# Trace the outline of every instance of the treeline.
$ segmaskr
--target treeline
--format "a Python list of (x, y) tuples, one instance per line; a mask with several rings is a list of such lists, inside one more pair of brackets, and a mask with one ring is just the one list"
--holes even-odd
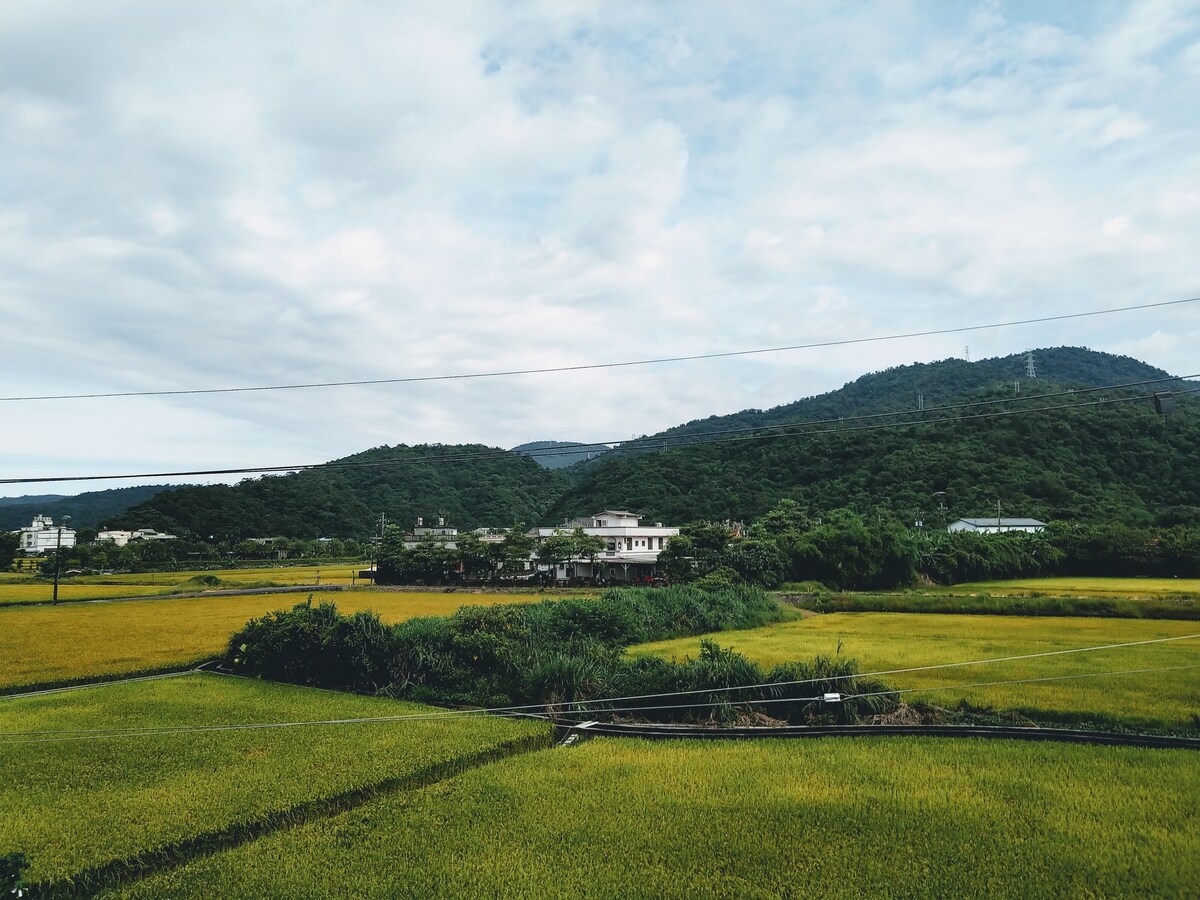
[(381, 584), (438, 584), (468, 582), (495, 582), (528, 572), (528, 563), (533, 557), (541, 564), (552, 566), (575, 559), (588, 558), (593, 560), (605, 550), (606, 542), (603, 538), (585, 533), (581, 527), (560, 530), (535, 544), (522, 525), (516, 524), (506, 531), (489, 534), (486, 538), (474, 532), (465, 532), (454, 537), (454, 546), (443, 540), (424, 540), (406, 548), (404, 532), (393, 525), (386, 528), (379, 552), (376, 581)]
[[(254, 541), (210, 542), (183, 539), (161, 540), (134, 540), (121, 547), (110, 541), (80, 544), (61, 550), (60, 572), (78, 570), (86, 573), (105, 572), (139, 572), (164, 569), (207, 568), (216, 566), (235, 567), (251, 561), (293, 562), (344, 559), (364, 560), (371, 550), (369, 543), (336, 539), (324, 540), (306, 540), (281, 538), (262, 543)], [(52, 575), (56, 565), (54, 550), (41, 556), (40, 573)], [(80, 539), (91, 540), (95, 532), (80, 531)], [(0, 545), (0, 564), (4, 564), (4, 552)]]
[(515, 521), (540, 521), (543, 513), (569, 483), (563, 474), (544, 468), (532, 459), (491, 447), (468, 445), (402, 445), (374, 448), (304, 472), (248, 479), (236, 485), (193, 486), (164, 491), (107, 523), (110, 527), (147, 528), (204, 538), (211, 536), (237, 539), (281, 535), (301, 538), (338, 537), (365, 540), (378, 533), (379, 516), (410, 526), (418, 517), (443, 516), (460, 528), (502, 526)]
[[(595, 600), (563, 600), (485, 607), (464, 607), (451, 616), (414, 619), (389, 627), (368, 611), (343, 617), (332, 604), (303, 604), (253, 620), (231, 638), (225, 661), (239, 674), (319, 687), (373, 692), (420, 701), (491, 708), (549, 704), (566, 714), (574, 704), (611, 698), (633, 698), (574, 710), (592, 717), (606, 710), (661, 720), (725, 721), (750, 708), (793, 722), (848, 721), (891, 707), (895, 702), (880, 696), (854, 698), (829, 707), (811, 699), (826, 693), (871, 694), (884, 689), (878, 682), (860, 679), (853, 660), (821, 658), (764, 669), (734, 652), (707, 642), (698, 658), (678, 663), (651, 656), (631, 658), (625, 652), (631, 644), (720, 630), (755, 627), (782, 619), (784, 611), (760, 589), (741, 587), (708, 592), (690, 586), (655, 590), (611, 589)], [(731, 695), (726, 687), (757, 686)], [(649, 695), (678, 694), (665, 702)]]
[(832, 589), (866, 590), (908, 587), (922, 578), (943, 584), (971, 581), (1051, 575), (1200, 577), (1200, 527), (1138, 528), (1122, 525), (1080, 525), (1054, 522), (1042, 532), (989, 534), (910, 528), (885, 515), (863, 516), (845, 508), (818, 515), (792, 500), (782, 501), (739, 535), (724, 523), (698, 522), (682, 527), (680, 536), (669, 541), (658, 562), (674, 583), (698, 582), (706, 586), (743, 583), (774, 587), (786, 582), (815, 582)]

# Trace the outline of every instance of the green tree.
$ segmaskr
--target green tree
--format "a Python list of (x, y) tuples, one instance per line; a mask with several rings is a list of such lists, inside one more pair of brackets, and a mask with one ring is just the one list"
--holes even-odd
[(559, 531), (546, 537), (537, 546), (536, 553), (539, 564), (550, 566), (552, 576), (555, 572), (557, 566), (572, 559), (575, 554), (577, 543), (569, 532)]
[(503, 541), (493, 545), (498, 574), (513, 575), (523, 572), (534, 550), (534, 541), (527, 533), (523, 523), (517, 523), (507, 530)]

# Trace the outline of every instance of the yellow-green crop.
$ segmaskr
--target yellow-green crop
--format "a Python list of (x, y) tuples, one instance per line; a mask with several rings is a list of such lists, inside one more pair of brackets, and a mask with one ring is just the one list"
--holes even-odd
[[(230, 636), (251, 618), (304, 601), (305, 593), (122, 601), (111, 603), (0, 608), (0, 687), (62, 682), (74, 679), (150, 671), (200, 661), (221, 652)], [(332, 601), (345, 613), (372, 608), (388, 623), (426, 615), (447, 615), (464, 605), (486, 605), (541, 600), (537, 594), (465, 593), (430, 593), (372, 590), (313, 594), (313, 602)]]
[(1071, 596), (1125, 598), (1156, 598), (1166, 596), (1194, 594), (1200, 595), (1200, 579), (1190, 578), (1116, 578), (1094, 577), (1050, 577), (964, 583), (938, 589), (943, 592), (958, 593), (1026, 594), (1037, 593), (1053, 596)]
[[(1086, 647), (1200, 633), (1200, 623), (1184, 621), (885, 613), (835, 613), (750, 630), (709, 635), (723, 646), (728, 646), (765, 665), (838, 653), (856, 659), (865, 673)], [(1191, 725), (1200, 708), (1200, 669), (1147, 674), (968, 689), (960, 686), (973, 683), (1200, 664), (1200, 639), (1170, 643), (884, 676), (885, 681), (897, 688), (940, 688), (909, 697), (949, 705), (964, 699), (974, 705), (1029, 712), (1042, 712), (1076, 720), (1117, 720), (1133, 725)], [(634, 646), (633, 655), (656, 654), (671, 658), (699, 655), (700, 636)]]
[[(0, 851), (23, 850), (32, 858), (31, 880), (60, 881), (111, 861), (169, 849), (184, 841), (295, 809), (298, 805), (410, 775), (514, 742), (523, 747), (548, 742), (550, 730), (542, 725), (498, 718), (432, 720), (96, 738), (40, 743), (9, 743), (16, 738), (0, 736)], [(0, 732), (18, 732), (359, 718), (441, 711), (413, 704), (206, 674), (193, 674), (171, 679), (99, 686), (41, 697), (0, 699)]]
[(287, 897), (341, 896), (361, 898), (556, 897), (633, 898), (1195, 896), (1200, 890), (1200, 773), (1195, 752), (976, 740), (857, 738), (813, 741), (659, 742), (604, 740), (513, 757), (417, 792), (382, 798), (352, 811), (207, 857), (114, 892), (132, 898)]

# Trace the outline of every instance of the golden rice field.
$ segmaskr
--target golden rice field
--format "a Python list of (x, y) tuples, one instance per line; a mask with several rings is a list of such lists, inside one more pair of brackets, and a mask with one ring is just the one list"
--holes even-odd
[(316, 584), (319, 576), (320, 584), (349, 584), (359, 571), (368, 567), (366, 563), (348, 563), (319, 566), (278, 566), (216, 570), (189, 570), (185, 571), (111, 575), (79, 576), (73, 580), (79, 583), (105, 583), (176, 585), (198, 576), (216, 576), (223, 580), (235, 583), (268, 582), (278, 585), (305, 584)]
[(1126, 578), (1052, 577), (976, 582), (957, 584), (940, 590), (953, 593), (987, 593), (1003, 595), (1014, 595), (1038, 593), (1050, 596), (1071, 596), (1117, 598), (1154, 598), (1184, 594), (1200, 594), (1200, 579), (1178, 578)]
[[(364, 584), (356, 575), (365, 565), (342, 564), (330, 566), (274, 567), (204, 571), (191, 571), (106, 575), (73, 576), (60, 579), (59, 600), (81, 600), (192, 592), (210, 590), (299, 585), (339, 585)], [(0, 580), (0, 604), (46, 601), (52, 598), (52, 582), (35, 579), (27, 573), (5, 573)]]
[[(193, 674), (175, 678), (99, 686), (38, 697), (0, 699), (0, 844), (0, 854), (20, 849), (32, 858), (30, 880), (61, 883), (91, 867), (165, 849), (184, 841), (294, 811), (298, 806), (395, 779), (445, 777), (429, 770), (512, 745), (510, 751), (548, 745), (551, 731), (546, 725), (499, 718), (446, 719), (443, 712), (415, 704), (206, 674)], [(91, 736), (23, 743), (11, 733), (324, 720), (434, 713), (442, 719), (155, 735)]]
[(420, 898), (440, 897), (743, 898), (1194, 896), (1200, 893), (1200, 772), (1195, 752), (970, 740), (858, 738), (819, 741), (659, 742), (595, 739), (573, 748), (544, 750), (510, 758), (416, 792), (379, 798), (357, 809), (191, 862), (101, 896), (135, 898), (289, 897)]
[[(222, 651), (229, 636), (252, 618), (305, 601), (307, 594), (298, 593), (145, 600), (59, 606), (16, 606), (0, 608), (0, 688), (142, 672), (205, 660)], [(538, 601), (546, 595), (534, 594), (365, 591), (313, 592), (313, 602), (332, 601), (345, 613), (371, 608), (388, 623), (419, 616), (449, 615), (462, 605), (488, 605)]]
[[(809, 617), (752, 630), (709, 635), (721, 645), (731, 647), (764, 665), (839, 653), (858, 660), (863, 671), (871, 672), (1035, 653), (1200, 633), (1200, 623), (1188, 621), (886, 613), (836, 613)], [(937, 688), (907, 697), (951, 706), (960, 700), (997, 709), (1049, 713), (1069, 719), (1107, 718), (1135, 725), (1194, 725), (1193, 716), (1200, 715), (1200, 668), (1160, 673), (973, 688), (972, 683), (1200, 664), (1200, 638), (1148, 646), (1055, 656), (1012, 662), (883, 675), (882, 679), (896, 688)], [(631, 649), (632, 654), (656, 654), (675, 659), (699, 655), (700, 636), (640, 645)]]
[[(60, 601), (67, 601), (153, 595), (168, 593), (171, 589), (166, 586), (159, 586), (132, 584), (111, 585), (107, 584), (82, 584), (74, 582), (62, 582), (59, 587), (58, 596)], [(0, 582), (0, 603), (33, 603), (51, 601), (53, 594), (52, 583), (22, 583)]]

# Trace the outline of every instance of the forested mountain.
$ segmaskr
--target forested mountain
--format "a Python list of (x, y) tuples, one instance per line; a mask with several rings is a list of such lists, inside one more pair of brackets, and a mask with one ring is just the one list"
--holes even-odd
[(36, 515), (49, 515), (57, 522), (66, 514), (72, 517), (70, 524), (72, 528), (95, 528), (105, 524), (107, 520), (123, 513), (132, 506), (145, 502), (164, 490), (169, 489), (172, 485), (150, 485), (82, 493), (76, 496), (38, 495), (4, 499), (0, 504), (0, 530), (13, 530), (28, 526)]
[[(537, 441), (523, 444), (513, 448), (511, 452), (532, 457), (545, 468), (562, 469), (599, 456), (610, 449), (607, 445), (560, 441)], [(563, 452), (553, 452), (558, 450)]]
[[(603, 507), (631, 508), (660, 521), (681, 522), (702, 518), (751, 521), (783, 498), (795, 499), (816, 511), (847, 507), (866, 513), (887, 511), (910, 523), (919, 519), (931, 525), (962, 516), (996, 516), (998, 503), (1004, 516), (1134, 524), (1200, 523), (1200, 406), (1185, 396), (1165, 422), (1149, 400), (1036, 412), (1037, 407), (1098, 399), (1092, 394), (1042, 400), (1025, 393), (1027, 399), (945, 413), (933, 424), (883, 428), (823, 427), (806, 436), (800, 429), (776, 430), (770, 437), (754, 436), (609, 458), (591, 470), (556, 503), (549, 517), (561, 518)], [(958, 396), (959, 402), (995, 399), (1003, 392), (982, 391)], [(1006, 408), (1031, 410), (997, 418), (969, 418)], [(1058, 386), (1039, 380), (1042, 390)], [(1108, 398), (1129, 392), (1106, 391)], [(1128, 375), (1103, 379), (1115, 383)]]
[(1070, 346), (1031, 351), (1038, 378), (1028, 378), (1026, 353), (973, 361), (953, 358), (931, 363), (916, 363), (863, 375), (840, 389), (765, 410), (748, 409), (732, 414), (699, 419), (666, 430), (655, 435), (625, 443), (608, 458), (577, 463), (568, 474), (578, 479), (619, 457), (653, 448), (668, 439), (674, 444), (707, 439), (712, 432), (768, 427), (916, 409), (922, 401), (926, 409), (959, 403), (982, 392), (998, 391), (1013, 394), (1018, 388), (1023, 394), (1144, 381), (1169, 377), (1169, 373), (1132, 358)]
[(188, 487), (167, 491), (130, 510), (117, 521), (128, 527), (149, 527), (206, 538), (263, 536), (364, 538), (376, 533), (381, 512), (392, 522), (408, 527), (421, 515), (427, 523), (442, 514), (459, 529), (486, 526), (508, 527), (515, 522), (535, 524), (568, 484), (566, 477), (516, 454), (480, 445), (381, 446), (301, 473), (248, 479), (238, 484)]
[[(98, 518), (80, 511), (87, 495), (42, 504), (35, 512), (76, 517), (72, 524), (146, 527), (207, 538), (263, 536), (364, 538), (375, 532), (380, 512), (402, 527), (443, 514), (458, 527), (550, 524), (605, 508), (632, 508), (655, 520), (678, 523), (701, 519), (752, 520), (786, 497), (819, 511), (848, 506), (864, 513), (891, 512), (905, 522), (997, 514), (1036, 518), (1133, 524), (1200, 523), (1200, 395), (1178, 397), (1177, 408), (1164, 420), (1145, 396), (1155, 390), (1180, 389), (1179, 382), (1089, 393), (1087, 388), (1168, 378), (1167, 373), (1132, 359), (1073, 347), (1034, 351), (1038, 378), (1027, 378), (1025, 354), (970, 363), (956, 359), (894, 368), (862, 377), (837, 391), (771, 409), (694, 421), (565, 470), (554, 470), (519, 451), (571, 445), (541, 441), (508, 451), (476, 445), (380, 447), (298, 474), (249, 479), (235, 486), (184, 487), (163, 491), (119, 515)], [(1136, 396), (1131, 402), (1038, 412), (1037, 407)], [(821, 426), (755, 432), (756, 428), (829, 419)], [(0, 510), (24, 525), (34, 513), (9, 504)], [(934, 424), (891, 427), (916, 418), (934, 419)], [(1021, 409), (1013, 416), (986, 418), (979, 415)], [(898, 411), (904, 416), (875, 419), (859, 418)], [(982, 405), (939, 411), (937, 406)]]

